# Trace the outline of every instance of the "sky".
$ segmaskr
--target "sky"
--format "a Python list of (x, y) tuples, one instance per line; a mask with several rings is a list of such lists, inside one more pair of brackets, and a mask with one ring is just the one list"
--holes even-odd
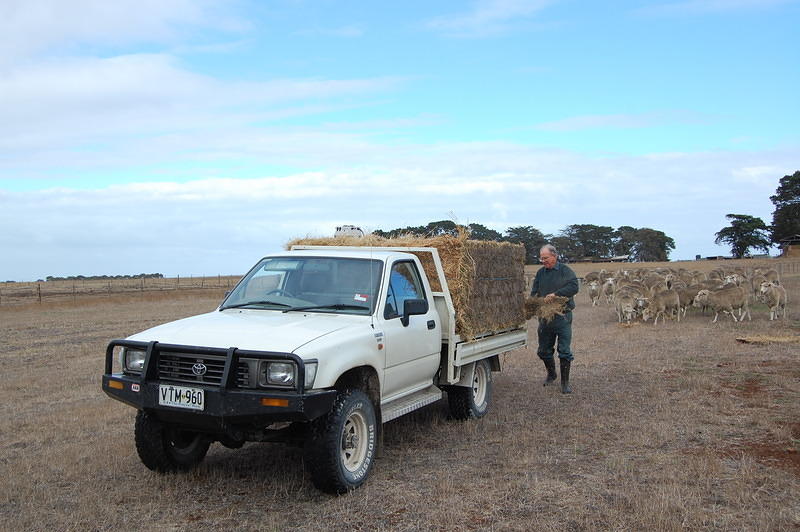
[(770, 223), (779, 178), (800, 169), (800, 48), (797, 44), (799, 0), (619, 0), (612, 2), (565, 0), (507, 0), (370, 2), (353, 0), (3, 0), (0, 13), (0, 280), (28, 281), (51, 276), (158, 273), (170, 276), (242, 274), (264, 254), (280, 251), (292, 237), (332, 235), (337, 225), (352, 224), (370, 230), (422, 225), (438, 219), (481, 224), (499, 231), (525, 224), (554, 235), (569, 224), (651, 227), (675, 239), (674, 260), (729, 253), (730, 248), (714, 245), (714, 233), (727, 226), (727, 213), (750, 214)]

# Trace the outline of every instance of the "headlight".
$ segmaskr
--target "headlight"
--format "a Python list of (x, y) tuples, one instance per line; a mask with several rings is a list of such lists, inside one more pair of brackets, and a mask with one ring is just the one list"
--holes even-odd
[(146, 355), (146, 351), (137, 350), (133, 350), (126, 348), (123, 351), (123, 366), (125, 371), (136, 373), (141, 373), (143, 369)]
[(311, 362), (305, 362), (305, 381), (304, 385), (305, 389), (309, 389), (313, 388), (317, 370), (318, 363), (315, 361)]
[(267, 385), (293, 386), (295, 382), (295, 364), (288, 362), (267, 362), (264, 374), (266, 386)]

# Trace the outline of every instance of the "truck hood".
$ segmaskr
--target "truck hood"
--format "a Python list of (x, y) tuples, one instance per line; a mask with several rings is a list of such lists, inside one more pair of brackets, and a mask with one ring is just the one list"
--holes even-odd
[(240, 349), (285, 352), (293, 352), (303, 345), (321, 337), (353, 325), (363, 317), (332, 314), (293, 312), (285, 313), (274, 311), (240, 309), (238, 310), (216, 311), (175, 321), (154, 327), (129, 337), (129, 340), (221, 348), (236, 347)]

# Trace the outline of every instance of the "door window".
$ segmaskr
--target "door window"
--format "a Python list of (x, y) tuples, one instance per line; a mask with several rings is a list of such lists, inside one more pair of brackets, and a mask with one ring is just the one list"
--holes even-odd
[(409, 299), (426, 299), (425, 294), (419, 274), (414, 263), (409, 261), (395, 263), (392, 267), (384, 315), (385, 319), (390, 319), (398, 317), (403, 313), (405, 301)]

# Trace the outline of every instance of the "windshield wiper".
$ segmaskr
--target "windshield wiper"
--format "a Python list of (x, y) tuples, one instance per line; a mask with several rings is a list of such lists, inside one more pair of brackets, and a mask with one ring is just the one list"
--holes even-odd
[(283, 307), (291, 307), (288, 304), (275, 301), (267, 300), (262, 300), (258, 301), (251, 301), (249, 302), (230, 305), (223, 307), (219, 310), (224, 310), (234, 308), (239, 308), (251, 305), (275, 305)]
[(323, 309), (346, 310), (369, 310), (368, 306), (348, 304), (330, 304), (326, 305), (313, 305), (289, 308), (281, 311), (285, 313), (292, 311), (296, 311), (316, 309)]

